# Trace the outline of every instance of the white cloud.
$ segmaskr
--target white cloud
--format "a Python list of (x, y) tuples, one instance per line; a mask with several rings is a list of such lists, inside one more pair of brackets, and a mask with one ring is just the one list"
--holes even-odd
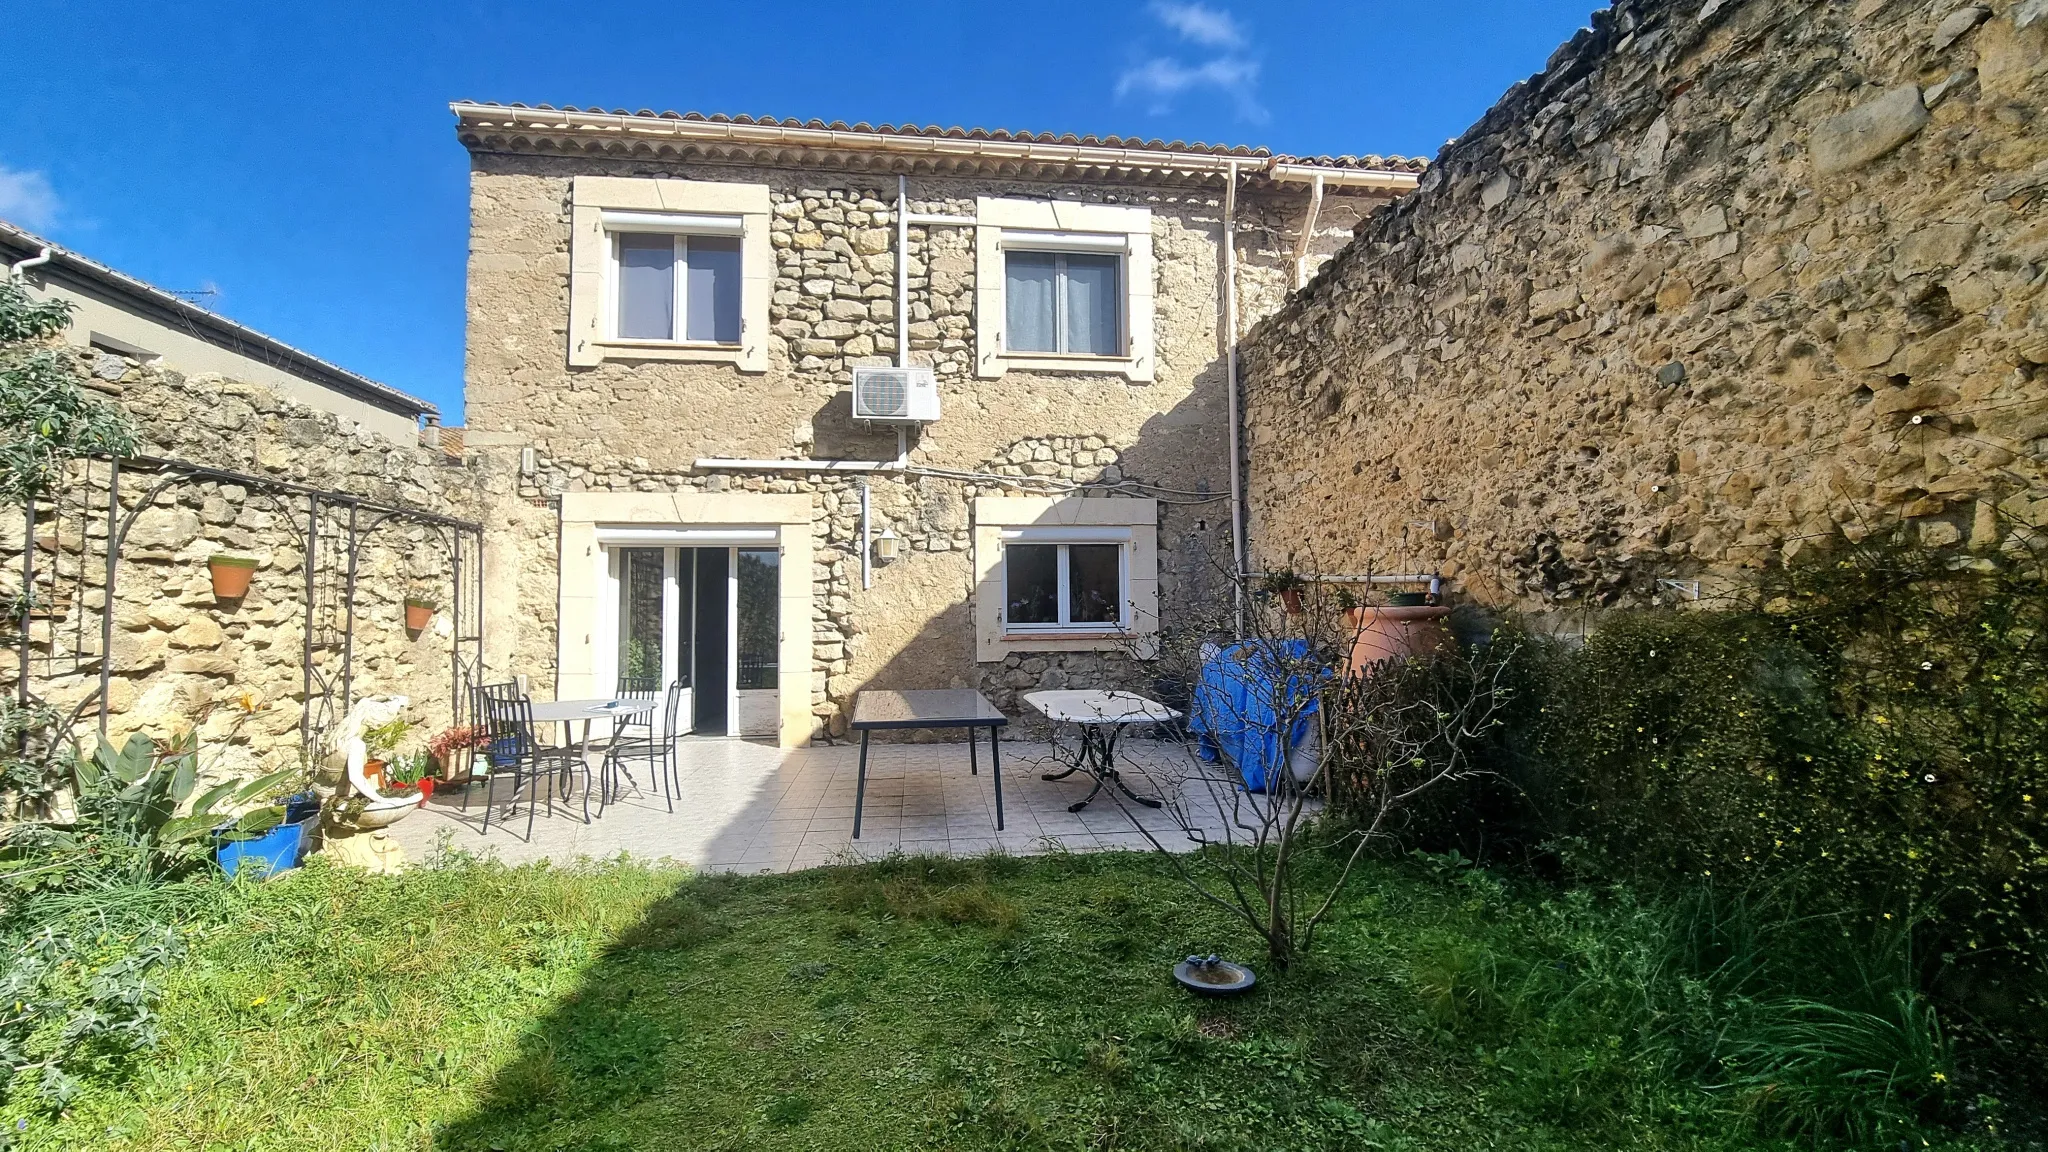
[(1241, 24), (1228, 12), (1198, 3), (1175, 3), (1168, 0), (1155, 0), (1149, 10), (1156, 22), (1178, 39), (1204, 50), (1192, 62), (1166, 51), (1147, 51), (1119, 75), (1114, 91), (1118, 100), (1142, 98), (1151, 114), (1170, 112), (1175, 98), (1196, 90), (1212, 90), (1232, 99), (1240, 119), (1261, 123), (1268, 117), (1256, 94), (1260, 65), (1249, 53), (1249, 40)]
[(0, 165), (0, 217), (29, 230), (43, 232), (54, 228), (60, 212), (59, 200), (47, 177), (41, 171), (20, 171)]
[(1204, 46), (1225, 49), (1243, 48), (1247, 42), (1244, 32), (1234, 17), (1227, 12), (1197, 3), (1171, 3), (1164, 0), (1156, 0), (1149, 8), (1155, 17), (1185, 39)]

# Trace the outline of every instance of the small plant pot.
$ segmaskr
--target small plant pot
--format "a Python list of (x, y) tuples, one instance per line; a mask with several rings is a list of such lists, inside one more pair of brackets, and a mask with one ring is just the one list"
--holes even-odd
[(215, 555), (208, 558), (208, 564), (214, 596), (218, 600), (239, 600), (247, 594), (256, 568), (260, 562), (253, 558), (227, 555)]
[(1304, 613), (1301, 592), (1298, 588), (1288, 588), (1279, 592), (1285, 612), (1290, 616), (1299, 616)]
[(405, 627), (409, 632), (416, 633), (423, 631), (428, 625), (437, 610), (437, 605), (429, 601), (414, 599), (407, 599), (404, 604)]
[(380, 759), (370, 759), (365, 762), (364, 769), (364, 776), (371, 786), (381, 792), (384, 788), (384, 771), (387, 763)]
[(1211, 957), (1191, 957), (1176, 964), (1172, 972), (1176, 981), (1195, 994), (1208, 997), (1222, 997), (1239, 995), (1250, 990), (1256, 982), (1255, 974), (1249, 967)]

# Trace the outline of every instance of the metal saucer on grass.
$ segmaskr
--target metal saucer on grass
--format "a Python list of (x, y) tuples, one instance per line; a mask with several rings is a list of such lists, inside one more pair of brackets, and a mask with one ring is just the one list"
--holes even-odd
[(1206, 956), (1192, 955), (1174, 966), (1173, 975), (1182, 986), (1199, 995), (1215, 997), (1238, 995), (1254, 987), (1256, 976), (1249, 967), (1220, 959), (1216, 954)]

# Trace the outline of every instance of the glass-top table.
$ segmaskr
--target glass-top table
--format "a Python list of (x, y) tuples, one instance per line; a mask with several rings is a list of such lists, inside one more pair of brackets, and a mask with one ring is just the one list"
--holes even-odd
[[(575, 748), (577, 761), (585, 764), (586, 777), (591, 724), (595, 720), (629, 721), (646, 716), (656, 708), (656, 700), (645, 698), (594, 698), (530, 702), (531, 717), (535, 723), (560, 723), (564, 746)], [(625, 771), (631, 780), (631, 773), (619, 764), (608, 749), (599, 773), (599, 813), (616, 798), (617, 789), (612, 777), (615, 771)], [(583, 797), (585, 823), (590, 822), (587, 785)], [(580, 733), (572, 727), (580, 723)]]
[[(1094, 779), (1094, 786), (1084, 798), (1068, 806), (1070, 812), (1081, 812), (1108, 783), (1136, 803), (1154, 809), (1162, 807), (1162, 801), (1137, 795), (1124, 780), (1116, 765), (1116, 743), (1125, 726), (1136, 723), (1164, 723), (1181, 719), (1183, 713), (1136, 693), (1088, 688), (1084, 690), (1044, 690), (1027, 693), (1022, 699), (1055, 724), (1072, 724), (1079, 728), (1080, 742), (1066, 770), (1042, 775), (1042, 779), (1054, 782), (1084, 771)], [(1054, 740), (1055, 756), (1061, 756), (1059, 741)]]
[(854, 840), (860, 837), (870, 737), (874, 730), (964, 728), (968, 734), (971, 774), (978, 774), (976, 729), (988, 727), (994, 789), (996, 831), (1004, 828), (998, 732), (1010, 719), (976, 690), (946, 689), (942, 690), (864, 691), (857, 694), (851, 728), (862, 733), (853, 832)]

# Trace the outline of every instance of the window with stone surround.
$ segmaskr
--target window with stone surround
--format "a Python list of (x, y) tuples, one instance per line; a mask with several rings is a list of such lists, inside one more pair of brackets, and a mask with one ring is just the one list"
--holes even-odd
[(645, 231), (642, 219), (616, 220), (608, 212), (606, 222), (613, 249), (610, 334), (613, 339), (731, 346), (740, 343), (741, 256), (738, 218), (699, 218), (707, 223), (731, 220), (731, 234)]
[(1012, 368), (1113, 372), (1132, 380), (1148, 382), (1154, 378), (1151, 210), (1119, 205), (982, 197), (976, 203), (976, 373), (983, 377), (999, 377)]
[(1078, 529), (1036, 529), (1027, 527), (1002, 530), (1005, 635), (1122, 631), (1126, 622), (1124, 583), (1130, 529), (1114, 528), (1085, 532)]
[(984, 497), (974, 501), (975, 614), (978, 661), (1000, 660), (1013, 652), (1122, 650), (1145, 656), (1157, 633), (1157, 502), (1124, 498)]
[(569, 364), (590, 367), (608, 360), (697, 360), (729, 363), (746, 372), (766, 372), (769, 299), (774, 269), (769, 239), (770, 196), (766, 185), (668, 179), (577, 176), (572, 187)]

